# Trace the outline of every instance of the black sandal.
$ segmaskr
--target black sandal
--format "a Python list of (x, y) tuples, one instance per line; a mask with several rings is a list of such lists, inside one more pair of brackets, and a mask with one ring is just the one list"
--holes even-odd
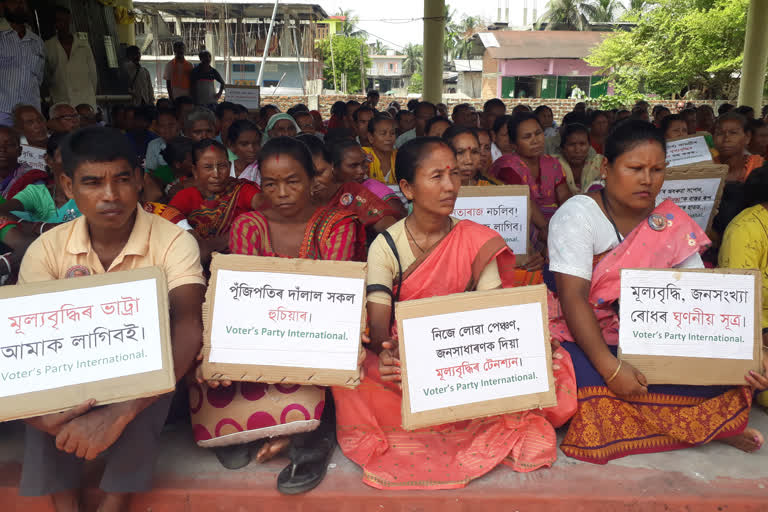
[(321, 425), (316, 431), (306, 434), (301, 434), (292, 436), (288, 454), (291, 464), (282, 470), (278, 476), (277, 483), (277, 490), (284, 494), (291, 495), (300, 494), (311, 490), (319, 485), (327, 473), (328, 465), (336, 443), (334, 428)]

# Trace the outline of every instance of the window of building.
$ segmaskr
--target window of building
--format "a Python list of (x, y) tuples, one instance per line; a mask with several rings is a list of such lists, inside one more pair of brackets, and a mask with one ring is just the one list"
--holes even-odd
[(233, 72), (239, 72), (254, 73), (256, 72), (256, 68), (255, 64), (241, 63), (233, 63), (232, 68)]

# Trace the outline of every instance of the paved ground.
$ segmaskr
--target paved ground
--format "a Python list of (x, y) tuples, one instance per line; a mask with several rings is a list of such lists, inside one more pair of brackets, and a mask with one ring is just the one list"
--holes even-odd
[[(254, 462), (242, 470), (228, 471), (220, 466), (212, 452), (194, 447), (189, 430), (164, 432), (163, 448), (158, 461), (156, 490), (136, 499), (131, 511), (171, 512), (176, 511), (331, 511), (454, 511), (497, 510), (506, 512), (535, 510), (579, 512), (626, 511), (768, 511), (768, 446), (756, 454), (748, 455), (720, 443), (680, 451), (628, 457), (600, 466), (580, 462), (560, 454), (554, 468), (523, 474), (500, 467), (461, 490), (434, 492), (382, 492), (361, 484), (361, 470), (337, 450), (323, 484), (311, 493), (301, 498), (282, 497), (275, 490), (276, 475), (288, 461), (282, 459), (263, 465)], [(0, 511), (49, 511), (44, 501), (15, 498), (22, 451), (22, 432), (18, 425), (0, 426)], [(768, 414), (755, 408), (750, 424), (768, 435)]]

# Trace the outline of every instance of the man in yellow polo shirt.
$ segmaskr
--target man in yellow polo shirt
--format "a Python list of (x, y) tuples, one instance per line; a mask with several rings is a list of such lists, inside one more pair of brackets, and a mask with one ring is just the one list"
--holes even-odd
[[(116, 129), (90, 127), (75, 132), (64, 141), (61, 147), (64, 171), (62, 185), (67, 195), (76, 201), (82, 217), (48, 231), (30, 245), (21, 264), (19, 283), (62, 279), (159, 265), (164, 271), (168, 282), (174, 366), (178, 381), (190, 369), (202, 343), (201, 307), (205, 290), (197, 243), (191, 235), (165, 219), (145, 212), (138, 204), (143, 178), (130, 142)], [(88, 461), (102, 455), (106, 462), (101, 488), (106, 493), (99, 508), (101, 512), (124, 511), (132, 493), (149, 490), (161, 431), (170, 406), (172, 394), (93, 408), (90, 400), (71, 411), (28, 419), (20, 493), (26, 496), (50, 495), (56, 512), (77, 512), (81, 505), (79, 501), (83, 458)]]

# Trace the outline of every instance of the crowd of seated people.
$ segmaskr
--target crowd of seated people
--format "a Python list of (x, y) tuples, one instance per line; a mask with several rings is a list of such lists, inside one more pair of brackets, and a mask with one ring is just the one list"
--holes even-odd
[[(194, 443), (213, 450), (223, 466), (233, 469), (286, 454), (291, 462), (277, 477), (278, 490), (291, 495), (311, 489), (322, 481), (334, 445), (362, 468), (365, 483), (381, 489), (445, 489), (462, 487), (502, 463), (521, 473), (551, 466), (557, 457), (555, 429), (568, 425), (561, 451), (567, 456), (599, 464), (635, 453), (681, 449), (721, 440), (749, 453), (762, 447), (763, 434), (747, 425), (754, 393), (768, 389), (768, 379), (755, 373), (746, 374), (743, 386), (653, 386), (639, 370), (617, 358), (617, 273), (624, 267), (756, 268), (768, 275), (768, 175), (768, 127), (751, 109), (684, 105), (678, 112), (641, 102), (626, 109), (601, 111), (580, 103), (560, 119), (549, 106), (508, 105), (500, 99), (487, 100), (480, 111), (467, 102), (448, 107), (417, 100), (380, 107), (378, 92), (363, 101), (335, 102), (328, 118), (300, 103), (283, 112), (274, 104), (252, 110), (226, 101), (202, 107), (186, 96), (159, 100), (155, 106), (117, 105), (105, 123), (92, 109), (60, 104), (51, 107), (48, 121), (33, 105), (19, 105), (13, 113), (14, 127), (0, 127), (0, 269), (3, 285), (64, 277), (61, 260), (74, 258), (91, 273), (164, 264), (169, 283), (178, 392), (188, 394)], [(213, 253), (345, 261), (368, 261), (367, 329), (360, 361), (366, 375), (358, 389), (294, 386), (289, 400), (315, 413), (315, 420), (297, 425), (280, 414), (268, 391), (256, 397), (246, 383), (203, 379), (195, 368), (201, 341), (200, 310)], [(401, 428), (400, 353), (392, 322), (394, 302), (473, 291), (540, 284), (548, 285), (557, 406), (407, 432)], [(119, 505), (131, 493), (145, 491), (151, 483), (151, 462), (132, 466), (138, 456), (154, 462), (158, 434), (172, 402), (166, 399), (136, 403), (128, 409), (93, 408), (87, 403), (69, 414), (28, 419), (22, 493), (53, 496), (58, 510), (72, 510), (74, 477), (39, 471), (44, 466), (79, 469), (76, 458), (91, 458), (112, 446), (102, 486)], [(715, 161), (728, 167), (722, 202), (710, 238), (682, 210), (669, 203), (655, 204), (664, 180), (669, 140), (704, 135)], [(498, 233), (487, 227), (450, 216), (461, 186), (527, 185), (531, 200), (530, 253), (521, 266)], [(84, 417), (100, 413), (106, 425), (116, 425), (112, 439), (61, 441), (61, 435)], [(156, 262), (149, 253), (128, 263), (127, 247), (141, 236), (171, 256)], [(22, 144), (46, 151), (44, 169), (20, 162)], [(675, 227), (659, 232), (647, 228), (652, 213), (676, 215)], [(220, 433), (216, 425), (230, 418), (244, 428), (236, 435)], [(696, 233), (695, 244), (661, 244), (665, 239)], [(660, 247), (657, 253), (634, 250), (646, 243)], [(253, 417), (282, 418), (275, 422), (252, 422)], [(767, 312), (761, 322), (768, 333)]]

